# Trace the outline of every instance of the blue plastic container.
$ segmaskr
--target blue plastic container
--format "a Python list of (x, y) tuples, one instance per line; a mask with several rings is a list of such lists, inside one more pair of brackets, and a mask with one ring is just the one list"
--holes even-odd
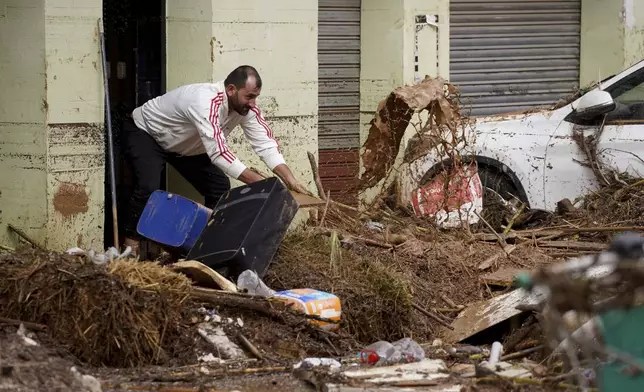
[(193, 246), (206, 226), (213, 211), (204, 206), (187, 198), (161, 190), (157, 190), (152, 193), (138, 222), (137, 231), (140, 235), (165, 246), (175, 248), (183, 254), (187, 254)]

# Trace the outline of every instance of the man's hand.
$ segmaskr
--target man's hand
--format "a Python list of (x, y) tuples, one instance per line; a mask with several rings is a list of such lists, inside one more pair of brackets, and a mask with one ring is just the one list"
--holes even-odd
[(311, 196), (313, 196), (313, 194), (305, 187), (296, 181), (297, 182), (295, 182), (291, 184), (287, 184), (287, 186), (290, 190), (303, 194)]
[(238, 180), (246, 184), (250, 184), (265, 179), (261, 175), (247, 168), (241, 173), (241, 174), (238, 178)]
[(283, 181), (287, 188), (293, 191), (306, 195), (313, 196), (313, 194), (305, 187), (297, 181), (288, 166), (284, 164), (280, 164), (273, 169), (273, 172)]

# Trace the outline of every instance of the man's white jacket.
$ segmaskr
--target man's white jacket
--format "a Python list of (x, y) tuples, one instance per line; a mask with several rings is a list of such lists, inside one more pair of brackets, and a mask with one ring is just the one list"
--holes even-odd
[(237, 178), (246, 169), (246, 165), (240, 161), (230, 149), (226, 140), (231, 131), (239, 124), (255, 152), (271, 170), (278, 165), (285, 162), (276, 139), (258, 107), (254, 107), (244, 117), (235, 111), (229, 112), (228, 100), (223, 81), (215, 83), (203, 83), (184, 85), (150, 100), (133, 111), (132, 116), (136, 126), (151, 135), (164, 150), (182, 155), (189, 156), (207, 153), (213, 163), (232, 178)]

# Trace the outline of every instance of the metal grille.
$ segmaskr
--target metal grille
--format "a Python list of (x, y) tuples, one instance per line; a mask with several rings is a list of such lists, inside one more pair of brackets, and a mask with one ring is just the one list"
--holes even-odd
[(319, 70), (319, 149), (359, 148), (360, 66), (360, 0), (319, 0), (318, 52)]
[(354, 205), (357, 200), (356, 186), (358, 181), (359, 163), (358, 152), (360, 145), (360, 38), (361, 0), (319, 0), (318, 29), (319, 91), (319, 119), (318, 123), (320, 176), (325, 189), (330, 191), (333, 199)]
[(485, 115), (524, 110), (537, 106), (548, 106), (579, 89), (580, 28), (581, 24), (581, 0), (450, 0), (450, 79), (461, 91), (465, 113), (473, 115)]

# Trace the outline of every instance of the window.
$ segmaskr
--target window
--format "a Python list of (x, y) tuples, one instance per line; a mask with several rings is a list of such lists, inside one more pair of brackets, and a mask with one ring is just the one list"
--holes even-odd
[(615, 101), (616, 107), (613, 111), (607, 114), (606, 123), (616, 122), (619, 123), (644, 123), (644, 68), (643, 68), (619, 82), (614, 86), (607, 89)]

